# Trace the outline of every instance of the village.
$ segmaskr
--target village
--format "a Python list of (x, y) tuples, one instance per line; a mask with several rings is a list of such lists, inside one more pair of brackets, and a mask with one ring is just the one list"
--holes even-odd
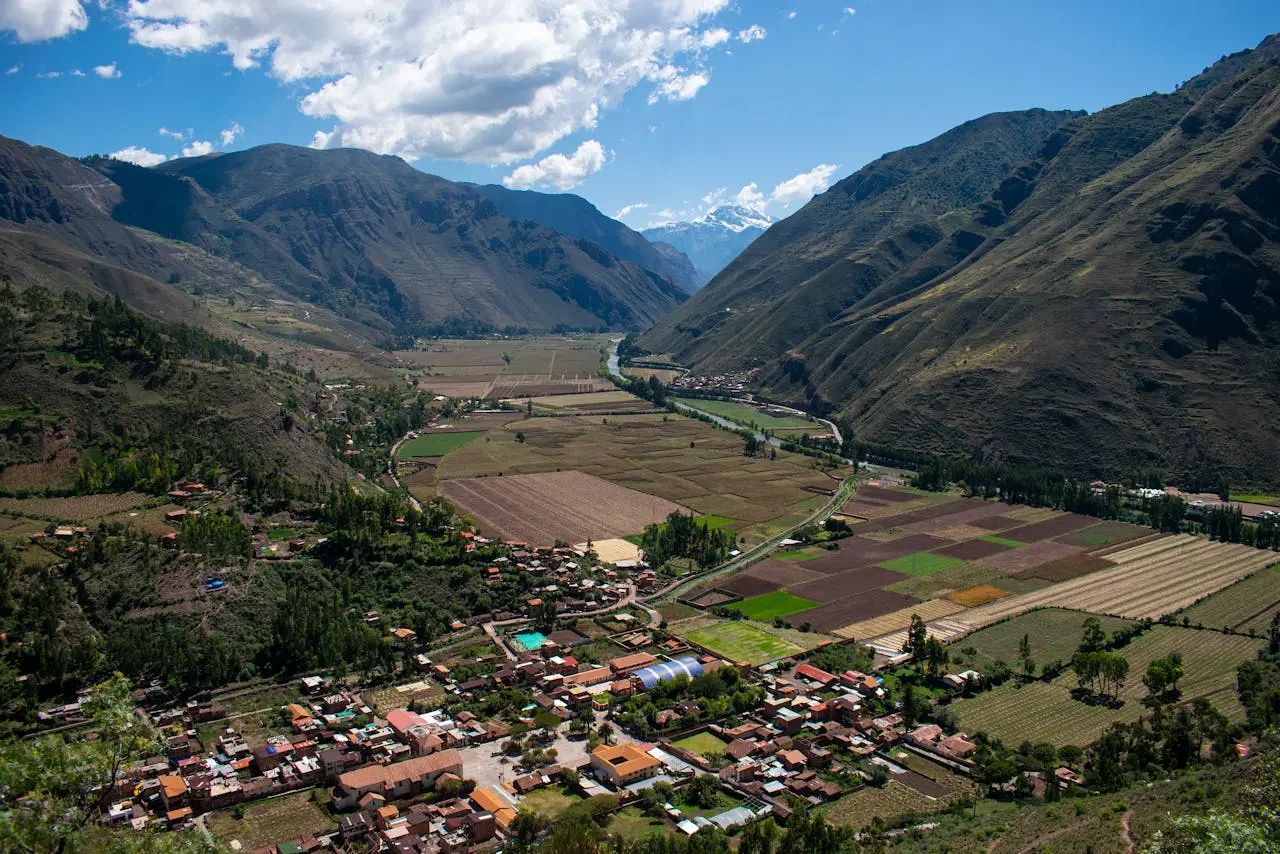
[[(689, 835), (712, 825), (728, 831), (769, 815), (784, 823), (799, 803), (818, 806), (891, 779), (939, 805), (979, 790), (971, 756), (978, 746), (964, 733), (947, 734), (936, 724), (916, 726), (885, 702), (885, 678), (873, 671), (828, 672), (795, 656), (761, 666), (729, 661), (661, 629), (662, 620), (635, 619), (634, 593), (657, 586), (654, 570), (632, 559), (607, 568), (567, 549), (533, 549), (521, 544), (485, 574), (500, 575), (504, 564), (544, 573), (546, 599), (530, 597), (524, 614), (492, 613), (455, 624), (460, 633), (482, 627), (493, 651), (474, 657), (433, 657), (408, 628), (384, 626), (388, 641), (410, 652), (419, 672), (396, 708), (381, 689), (372, 703), (353, 682), (315, 674), (289, 684), (298, 697), (278, 709), (276, 729), (245, 737), (214, 700), (152, 710), (149, 722), (165, 734), (163, 754), (152, 756), (120, 778), (106, 820), (138, 830), (186, 828), (293, 793), (312, 793), (306, 808), (323, 810), (333, 820), (328, 832), (282, 840), (258, 850), (292, 854), (322, 850), (452, 852), (497, 850), (520, 831), (521, 812), (562, 810), (581, 803), (598, 815), (646, 816), (644, 827)], [(1043, 796), (1047, 786), (1066, 788), (1083, 782), (1075, 769), (1061, 765), (1050, 778), (1029, 771), (1026, 789)], [(594, 622), (618, 631), (597, 640), (578, 630), (577, 611), (604, 609)], [(939, 694), (958, 694), (982, 675), (972, 670), (936, 679)], [(647, 722), (635, 728), (623, 705), (638, 697), (652, 704)], [(75, 719), (77, 703), (43, 712), (47, 721)], [(901, 664), (902, 655), (876, 661), (883, 668)]]

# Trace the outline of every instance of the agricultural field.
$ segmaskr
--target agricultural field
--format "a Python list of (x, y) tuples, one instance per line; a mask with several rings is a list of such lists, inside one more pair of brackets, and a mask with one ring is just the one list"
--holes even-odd
[(1034, 608), (1054, 606), (1114, 615), (1132, 619), (1155, 618), (1175, 612), (1276, 561), (1276, 554), (1241, 545), (1208, 541), (1187, 535), (1159, 539), (1109, 554), (1106, 559), (1116, 564), (1113, 568), (1099, 570), (1031, 593), (1014, 596), (968, 611), (956, 620), (973, 628), (985, 626)]
[(512, 398), (503, 402), (515, 406), (532, 404), (535, 411), (560, 412), (604, 413), (630, 411), (650, 411), (655, 408), (652, 403), (622, 390), (615, 390), (576, 394), (568, 394), (533, 397), (525, 399)]
[(673, 742), (673, 744), (699, 756), (707, 757), (723, 754), (727, 744), (724, 740), (709, 732), (705, 731)]
[[(701, 515), (712, 515), (734, 520), (729, 527), (749, 544), (763, 540), (819, 509), (849, 472), (845, 468), (827, 473), (814, 468), (813, 459), (781, 452), (776, 460), (743, 457), (741, 437), (680, 415), (634, 415), (538, 417), (510, 423), (443, 457), (436, 473), (446, 495), (447, 481), (484, 476), (526, 474), (576, 470), (689, 508)], [(622, 533), (637, 535), (643, 526)]]
[(1234, 631), (1266, 633), (1274, 616), (1280, 609), (1280, 564), (1260, 571), (1214, 594), (1182, 611), (1179, 615), (1195, 625), (1202, 625), (1208, 628), (1228, 628)]
[(745, 425), (753, 425), (762, 430), (787, 429), (808, 429), (817, 432), (826, 432), (825, 427), (821, 424), (800, 416), (786, 415), (768, 413), (749, 405), (725, 400), (695, 399), (678, 399), (678, 403)]
[(484, 435), (482, 431), (466, 431), (464, 432), (439, 432), (425, 433), (405, 441), (399, 447), (396, 455), (398, 460), (407, 460), (415, 458), (426, 458), (441, 457)]
[(1061, 609), (1052, 608), (1030, 612), (981, 630), (952, 643), (949, 651), (953, 654), (971, 648), (976, 651), (974, 655), (963, 655), (967, 665), (981, 669), (995, 661), (1015, 662), (1018, 658), (1020, 640), (1026, 635), (1030, 640), (1033, 658), (1040, 663), (1056, 660), (1068, 661), (1078, 648), (1083, 634), (1083, 622), (1094, 615), (1108, 634), (1133, 623), (1128, 620)]
[(685, 633), (685, 638), (732, 662), (744, 662), (754, 665), (759, 665), (803, 652), (803, 647), (789, 643), (769, 633), (739, 621), (724, 621), (717, 624)]
[(475, 519), (480, 530), (512, 541), (551, 546), (557, 541), (573, 543), (614, 538), (663, 520), (685, 508), (664, 499), (636, 491), (578, 471), (448, 480), (441, 484), (441, 493)]
[(784, 617), (814, 607), (817, 602), (779, 591), (775, 591), (747, 599), (737, 603), (733, 607), (742, 612), (746, 619), (766, 621), (771, 620), (775, 617)]
[(165, 499), (137, 492), (125, 492), (54, 498), (0, 498), (0, 513), (21, 516), (79, 522), (86, 522), (141, 507), (149, 503), (162, 503)]
[(254, 850), (273, 847), (282, 842), (297, 838), (315, 837), (336, 829), (337, 823), (324, 809), (311, 801), (311, 792), (305, 791), (260, 802), (245, 807), (244, 819), (235, 819), (231, 810), (222, 810), (210, 814), (206, 824), (210, 832), (225, 845), (237, 840), (240, 850)]
[(1255, 657), (1263, 642), (1258, 640), (1214, 632), (1157, 625), (1116, 652), (1129, 661), (1131, 673), (1119, 696), (1124, 702), (1121, 708), (1087, 704), (1074, 699), (1069, 692), (1077, 682), (1069, 671), (1052, 682), (1009, 683), (969, 699), (959, 700), (951, 705), (966, 732), (986, 732), (1011, 744), (1046, 741), (1059, 745), (1086, 745), (1096, 740), (1111, 723), (1134, 721), (1146, 711), (1140, 700), (1147, 694), (1140, 677), (1149, 662), (1175, 651), (1182, 653), (1185, 676), (1179, 684), (1182, 704), (1204, 697), (1230, 718), (1237, 721), (1244, 715), (1235, 694), (1236, 667)]
[(669, 385), (685, 373), (682, 371), (671, 369), (649, 368), (634, 366), (627, 366), (622, 368), (623, 374), (630, 377), (636, 377), (648, 381), (651, 377), (655, 377), (664, 384)]
[(498, 341), (486, 340), (434, 340), (417, 349), (396, 351), (393, 355), (405, 369), (405, 374), (422, 388), (454, 398), (520, 398), (543, 395), (587, 393), (614, 389), (612, 383), (598, 376), (601, 349), (606, 346), (604, 338), (572, 338), (549, 336)]
[(931, 574), (963, 565), (965, 561), (961, 559), (927, 552), (922, 552), (882, 562), (877, 565), (884, 569), (916, 577), (926, 576)]
[(860, 830), (870, 826), (874, 818), (879, 818), (890, 825), (910, 815), (923, 815), (945, 809), (947, 803), (930, 797), (891, 779), (883, 788), (866, 786), (841, 798), (828, 806), (820, 807), (819, 811), (831, 825), (852, 827)]

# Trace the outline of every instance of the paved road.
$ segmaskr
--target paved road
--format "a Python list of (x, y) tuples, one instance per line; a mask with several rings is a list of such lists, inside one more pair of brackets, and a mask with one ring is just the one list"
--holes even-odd
[[(411, 438), (416, 431), (411, 431), (398, 439), (391, 449), (389, 454), (388, 467), (388, 473), (397, 488), (403, 488), (397, 474), (397, 455), (399, 447), (408, 439)], [(405, 492), (411, 505), (416, 512), (422, 512), (422, 507), (418, 500), (406, 489)]]

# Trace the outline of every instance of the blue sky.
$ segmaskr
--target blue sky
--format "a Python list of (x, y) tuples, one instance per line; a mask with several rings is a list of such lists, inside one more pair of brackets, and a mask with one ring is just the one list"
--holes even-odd
[(119, 152), (142, 161), (277, 142), (320, 146), (353, 145), (404, 156), (420, 168), (449, 178), (578, 193), (637, 228), (666, 218), (690, 218), (734, 198), (783, 217), (826, 186), (887, 151), (923, 141), (982, 113), (1036, 107), (1094, 110), (1154, 90), (1168, 91), (1224, 54), (1250, 46), (1280, 28), (1280, 4), (1274, 0), (1051, 2), (1043, 0), (800, 0), (783, 4), (743, 0), (577, 0), (382, 0), (375, 4), (330, 0), (0, 0), (0, 133), (76, 155)]

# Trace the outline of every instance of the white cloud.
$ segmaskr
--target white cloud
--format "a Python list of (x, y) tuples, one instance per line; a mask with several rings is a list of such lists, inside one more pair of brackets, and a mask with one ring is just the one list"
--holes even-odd
[(329, 0), (130, 0), (125, 17), (134, 43), (177, 53), (224, 50), (237, 70), (264, 65), (276, 79), (309, 89), (299, 107), (308, 116), (333, 120), (332, 130), (323, 131), (312, 144), (354, 146), (415, 159), (423, 156), (504, 165), (535, 156), (576, 131), (596, 127), (601, 112), (614, 106), (633, 88), (649, 89), (655, 99), (686, 100), (709, 81), (708, 49), (723, 49), (730, 33), (710, 26), (712, 19), (731, 4), (731, 0), (661, 0), (657, 2), (582, 0), (569, 4), (556, 0), (397, 0), (369, 3)]
[(648, 203), (641, 202), (627, 205), (621, 208), (615, 213), (614, 218), (619, 220), (624, 218), (633, 212), (637, 210), (645, 209), (649, 207)]
[(605, 151), (597, 140), (587, 140), (581, 144), (573, 154), (567, 157), (561, 154), (553, 154), (535, 163), (521, 166), (514, 170), (512, 174), (503, 178), (502, 183), (511, 189), (528, 189), (539, 186), (548, 186), (563, 190), (572, 188), (602, 168), (605, 162)]
[(201, 141), (197, 140), (182, 148), (182, 157), (197, 157), (206, 155), (212, 153), (214, 149), (213, 143), (206, 141)]
[(770, 200), (781, 204), (785, 207), (798, 202), (806, 202), (813, 196), (825, 190), (830, 184), (830, 179), (839, 166), (832, 164), (821, 164), (806, 172), (800, 173), (778, 184), (770, 195)]
[(10, 75), (18, 73), (21, 69), (22, 66), (19, 64), (15, 64), (9, 68), (6, 72), (6, 74)]
[(170, 130), (165, 127), (161, 127), (158, 132), (161, 135), (180, 141), (184, 140), (186, 136), (182, 131), (174, 131)]
[(767, 34), (765, 28), (759, 25), (753, 25), (745, 29), (739, 31), (735, 37), (742, 43), (749, 43), (754, 41), (763, 40)]
[(709, 208), (719, 206), (723, 201), (728, 188), (720, 187), (704, 195), (701, 199), (703, 205)]
[(0, 0), (0, 32), (11, 31), (15, 33), (19, 42), (33, 42), (56, 38), (85, 29), (89, 23), (81, 0)]
[(759, 190), (757, 183), (753, 182), (742, 187), (734, 196), (732, 200), (735, 205), (748, 208), (762, 212), (766, 209), (767, 201), (765, 197)]
[(843, 16), (852, 16), (856, 14), (856, 10), (852, 7), (844, 7), (843, 12)]
[(233, 144), (238, 136), (243, 135), (244, 131), (243, 127), (237, 122), (233, 121), (231, 127), (220, 131), (221, 147), (227, 147)]
[(678, 71), (672, 66), (667, 66), (659, 71), (657, 77), (659, 81), (657, 86), (647, 100), (651, 104), (663, 99), (675, 101), (683, 101), (692, 99), (698, 91), (710, 82), (709, 75), (702, 71), (683, 74)]
[(82, 78), (86, 76), (82, 70), (78, 69), (73, 69), (70, 73), (71, 76), (79, 78)]
[(790, 11), (787, 16), (788, 20), (792, 20), (796, 17), (797, 13), (796, 11)]
[(104, 79), (116, 79), (122, 76), (122, 72), (117, 67), (115, 61), (105, 65), (95, 66), (94, 69), (95, 74)]
[(109, 154), (111, 158), (132, 163), (139, 166), (148, 167), (154, 166), (164, 162), (169, 159), (166, 155), (150, 151), (143, 147), (131, 146)]
[(56, 71), (49, 71), (45, 72), (39, 72), (36, 76), (43, 79), (56, 79), (62, 77), (62, 72)]

